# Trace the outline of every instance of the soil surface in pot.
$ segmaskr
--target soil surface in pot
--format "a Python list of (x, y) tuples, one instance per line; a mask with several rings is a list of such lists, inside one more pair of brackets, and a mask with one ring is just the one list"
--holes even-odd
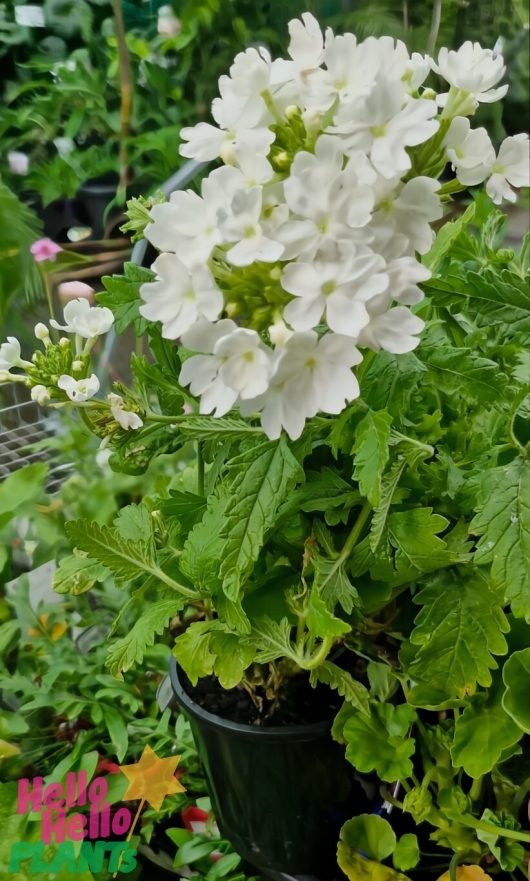
[(247, 690), (241, 686), (230, 689), (223, 689), (215, 677), (211, 676), (199, 680), (197, 686), (193, 686), (181, 670), (180, 675), (185, 690), (192, 700), (208, 712), (237, 723), (268, 727), (311, 724), (333, 719), (343, 702), (342, 698), (326, 686), (318, 685), (314, 688), (310, 685), (308, 677), (302, 676), (293, 677), (280, 691), (278, 699), (275, 705), (267, 697), (263, 688), (257, 688), (253, 699)]

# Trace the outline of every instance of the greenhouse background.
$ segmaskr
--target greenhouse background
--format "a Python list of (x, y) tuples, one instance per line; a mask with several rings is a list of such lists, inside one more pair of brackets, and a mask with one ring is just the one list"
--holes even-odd
[[(196, 878), (200, 881), (521, 881), (530, 877), (530, 474), (529, 243), (528, 234), (529, 16), (525, 0), (172, 0), (0, 1), (0, 667), (0, 880)], [(396, 120), (377, 116), (398, 91), (395, 117), (412, 110), (382, 160), (374, 149)], [(224, 139), (210, 154), (204, 123), (221, 127)], [(404, 189), (423, 182), (424, 190), (394, 210)], [(459, 49), (467, 40), (478, 45), (468, 70)], [(233, 131), (218, 118), (241, 101)], [(315, 383), (293, 376), (301, 358)], [(316, 374), (327, 342), (330, 374)], [(342, 72), (330, 86), (334, 45)], [(328, 275), (324, 264), (343, 262), (342, 276)], [(251, 92), (268, 65), (269, 82)], [(247, 189), (235, 191), (236, 169)]]

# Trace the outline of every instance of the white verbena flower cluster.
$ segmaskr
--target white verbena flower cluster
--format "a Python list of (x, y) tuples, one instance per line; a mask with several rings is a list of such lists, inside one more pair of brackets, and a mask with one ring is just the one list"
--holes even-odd
[[(84, 297), (69, 301), (64, 308), (64, 325), (59, 324), (54, 318), (49, 321), (52, 328), (74, 335), (74, 346), (67, 337), (62, 337), (56, 345), (52, 344), (49, 328), (42, 321), (36, 325), (34, 331), (36, 339), (44, 344), (44, 353), (35, 353), (31, 362), (22, 359), (20, 342), (13, 336), (0, 346), (0, 382), (23, 382), (30, 390), (30, 398), (42, 406), (50, 405), (62, 406), (66, 399), (81, 406), (94, 397), (100, 389), (100, 383), (96, 373), (89, 373), (90, 367), (89, 354), (97, 339), (111, 330), (114, 320), (113, 312), (106, 307), (91, 306)], [(137, 413), (127, 409), (124, 399), (119, 394), (111, 393), (107, 397), (107, 405), (113, 420), (124, 430), (142, 428), (143, 422)], [(60, 372), (64, 363), (70, 366), (70, 373)], [(17, 367), (23, 373), (12, 373)], [(46, 376), (46, 385), (41, 381)]]
[[(177, 339), (195, 353), (184, 362), (179, 381), (200, 399), (200, 412), (221, 416), (237, 406), (244, 416), (259, 412), (266, 435), (276, 439), (284, 428), (293, 440), (301, 434), (306, 420), (320, 412), (337, 414), (360, 393), (352, 368), (362, 360), (361, 347), (401, 354), (415, 348), (424, 323), (410, 309), (424, 297), (419, 285), (431, 275), (418, 258), (430, 249), (433, 238), (431, 224), (443, 216), (439, 176), (450, 161), (462, 186), (488, 181), (487, 188), (494, 201), (516, 198), (511, 188), (528, 184), (528, 138), (523, 134), (505, 140), (496, 156), (485, 129), (471, 130), (468, 118), (480, 103), (499, 100), (508, 87), (498, 85), (505, 71), (502, 57), (469, 42), (456, 51), (441, 50), (437, 61), (417, 53), (410, 55), (402, 42), (386, 37), (358, 42), (354, 34), (336, 35), (329, 29), (323, 34), (315, 18), (307, 13), (290, 23), (289, 59), (272, 59), (264, 48), (251, 48), (237, 55), (228, 75), (221, 77), (212, 112), (216, 125), (203, 123), (182, 130), (181, 154), (202, 161), (223, 160), (202, 182), (201, 192), (174, 192), (168, 202), (153, 206), (145, 235), (161, 253), (152, 266), (157, 278), (141, 287), (142, 316), (161, 323), (164, 338)], [(432, 70), (448, 83), (448, 92), (438, 94), (422, 85)]]

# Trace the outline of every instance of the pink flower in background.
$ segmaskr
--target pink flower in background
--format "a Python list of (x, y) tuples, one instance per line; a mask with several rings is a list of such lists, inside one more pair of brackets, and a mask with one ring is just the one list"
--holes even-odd
[(31, 245), (30, 250), (36, 263), (48, 260), (53, 261), (58, 253), (63, 250), (59, 245), (54, 242), (49, 238), (43, 238), (36, 241)]

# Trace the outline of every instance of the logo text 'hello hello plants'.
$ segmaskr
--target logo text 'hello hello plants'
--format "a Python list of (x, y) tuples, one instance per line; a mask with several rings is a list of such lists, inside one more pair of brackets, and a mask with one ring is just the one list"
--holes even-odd
[(17, 872), (24, 861), (31, 860), (29, 872), (67, 872), (76, 873), (109, 871), (115, 874), (132, 872), (136, 865), (136, 851), (129, 843), (142, 810), (146, 802), (156, 809), (160, 808), (165, 796), (184, 791), (184, 787), (174, 776), (180, 757), (158, 758), (150, 747), (146, 747), (138, 763), (119, 768), (130, 783), (121, 801), (138, 800), (139, 805), (135, 815), (125, 806), (113, 806), (108, 800), (108, 785), (106, 777), (97, 777), (89, 782), (86, 771), (69, 772), (63, 782), (46, 783), (42, 777), (19, 779), (17, 809), (18, 814), (39, 814), (41, 823), (40, 840), (15, 842), (11, 847), (9, 872)]

